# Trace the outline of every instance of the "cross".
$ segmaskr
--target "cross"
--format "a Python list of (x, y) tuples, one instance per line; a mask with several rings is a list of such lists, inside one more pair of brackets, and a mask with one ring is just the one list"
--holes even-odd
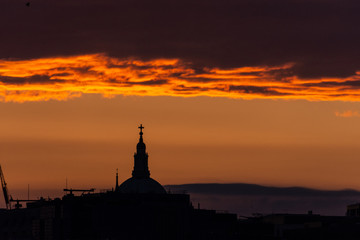
[(142, 133), (142, 129), (144, 128), (142, 125), (142, 124), (137, 128), (139, 128), (141, 133)]

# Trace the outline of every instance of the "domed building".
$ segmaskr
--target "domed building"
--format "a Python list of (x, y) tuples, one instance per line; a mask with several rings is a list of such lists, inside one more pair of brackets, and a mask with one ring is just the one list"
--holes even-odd
[(121, 193), (134, 194), (166, 194), (165, 190), (160, 183), (150, 177), (150, 172), (148, 166), (148, 155), (146, 151), (146, 146), (143, 140), (143, 128), (142, 123), (139, 127), (140, 130), (139, 135), (140, 135), (136, 153), (134, 155), (134, 168), (132, 172), (132, 177), (123, 182), (120, 186), (115, 189)]
[[(19, 239), (51, 239), (55, 240), (66, 239), (88, 240), (93, 239), (162, 240), (199, 240), (203, 239), (224, 240), (230, 240), (239, 239), (237, 234), (238, 224), (236, 214), (218, 213), (214, 210), (196, 209), (192, 206), (189, 194), (182, 194), (166, 193), (165, 189), (156, 181), (150, 177), (150, 172), (148, 166), (148, 156), (143, 138), (143, 126), (140, 124), (140, 138), (134, 158), (134, 169), (130, 178), (118, 186), (118, 174), (116, 174), (116, 190), (96, 193), (91, 192), (77, 196), (71, 193), (55, 199), (42, 199), (27, 203), (26, 208), (14, 209), (0, 209), (0, 240)], [(78, 189), (70, 191), (88, 191)]]

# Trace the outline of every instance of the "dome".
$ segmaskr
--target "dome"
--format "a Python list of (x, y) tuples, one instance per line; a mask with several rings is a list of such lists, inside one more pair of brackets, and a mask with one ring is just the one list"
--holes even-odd
[(140, 193), (140, 194), (144, 193), (165, 194), (166, 194), (166, 192), (162, 185), (155, 180), (149, 177), (150, 178), (136, 178), (132, 177), (123, 182), (119, 187), (119, 191), (122, 193)]
[(140, 131), (139, 133), (140, 137), (137, 146), (137, 150), (134, 156), (134, 167), (132, 173), (132, 177), (123, 182), (119, 187), (116, 183), (116, 190), (122, 193), (141, 194), (166, 194), (165, 190), (160, 183), (150, 177), (150, 173), (148, 165), (148, 155), (146, 151), (146, 146), (143, 140), (143, 134), (142, 129), (144, 128), (141, 123), (139, 127)]

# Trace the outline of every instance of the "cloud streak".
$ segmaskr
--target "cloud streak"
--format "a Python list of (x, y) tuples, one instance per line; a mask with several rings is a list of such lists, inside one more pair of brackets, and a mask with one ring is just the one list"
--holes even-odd
[(279, 66), (271, 66), (243, 67), (227, 69), (205, 67), (199, 68), (190, 63), (185, 62), (178, 59), (156, 59), (148, 61), (128, 58), (120, 59), (101, 54), (93, 54), (79, 56), (42, 58), (26, 60), (0, 60), (0, 100), (4, 102), (12, 101), (16, 102), (58, 100), (65, 100), (78, 97), (84, 94), (100, 94), (106, 97), (113, 97), (119, 95), (191, 97), (198, 96), (223, 97), (249, 99), (259, 98), (282, 99), (329, 100), (360, 101), (359, 85), (359, 74), (344, 78), (308, 79), (300, 79), (291, 73), (295, 65), (291, 63)]
[(348, 118), (353, 117), (360, 117), (360, 113), (356, 111), (347, 110), (349, 111), (339, 112), (335, 112), (335, 115), (338, 117)]

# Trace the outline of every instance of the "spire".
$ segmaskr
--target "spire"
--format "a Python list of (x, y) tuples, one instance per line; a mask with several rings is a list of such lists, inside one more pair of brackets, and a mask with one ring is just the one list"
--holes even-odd
[(144, 128), (141, 123), (140, 126), (138, 128), (140, 129), (140, 133), (139, 133), (141, 141), (142, 141), (142, 136), (143, 134), (142, 129)]
[(116, 185), (115, 189), (117, 190), (119, 186), (118, 183), (118, 169), (116, 169)]
[(146, 146), (143, 141), (143, 131), (142, 131), (144, 127), (143, 127), (141, 123), (140, 126), (138, 128), (140, 129), (139, 136), (140, 136), (139, 139), (139, 143), (137, 145), (137, 153), (141, 153), (139, 152), (145, 153), (146, 147)]
[(134, 169), (131, 175), (135, 178), (149, 178), (150, 174), (148, 167), (148, 155), (146, 152), (146, 146), (144, 142), (143, 141), (143, 130), (144, 128), (142, 124), (138, 127), (140, 130), (139, 135), (140, 135), (138, 144), (137, 145), (137, 151), (134, 155)]

